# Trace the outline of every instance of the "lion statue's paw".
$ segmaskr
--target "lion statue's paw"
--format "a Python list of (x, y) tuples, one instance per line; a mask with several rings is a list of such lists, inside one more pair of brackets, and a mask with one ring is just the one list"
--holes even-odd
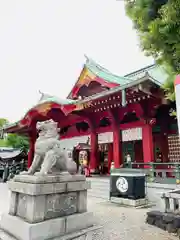
[(20, 175), (33, 175), (33, 174), (27, 171), (22, 171), (24, 172), (20, 172)]
[(51, 175), (46, 172), (36, 172), (35, 175), (38, 176), (44, 176)]

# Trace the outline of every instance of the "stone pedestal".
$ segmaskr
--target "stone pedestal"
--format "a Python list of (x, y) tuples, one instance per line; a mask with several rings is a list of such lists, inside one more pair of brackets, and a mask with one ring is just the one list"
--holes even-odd
[(87, 212), (87, 189), (90, 188), (90, 183), (86, 181), (84, 176), (78, 175), (60, 174), (62, 175), (34, 176), (18, 175), (11, 181), (8, 184), (11, 191), (11, 196), (9, 214), (3, 214), (1, 219), (0, 226), (1, 229), (0, 234), (0, 239), (5, 240), (44, 240), (77, 239), (86, 239), (87, 236), (96, 230), (99, 230), (94, 225), (93, 213)]
[(113, 197), (112, 196), (110, 200), (112, 203), (116, 203), (122, 205), (133, 207), (138, 207), (147, 205), (147, 199), (143, 198), (144, 199), (139, 199), (135, 200), (126, 198)]

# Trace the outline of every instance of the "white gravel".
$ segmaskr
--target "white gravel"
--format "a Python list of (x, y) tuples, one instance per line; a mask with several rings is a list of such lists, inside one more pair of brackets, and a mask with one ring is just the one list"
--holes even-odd
[(149, 225), (145, 223), (146, 213), (149, 209), (136, 209), (132, 208), (120, 207), (118, 205), (107, 202), (107, 201), (96, 198), (88, 198), (88, 205), (89, 211), (93, 211), (98, 223), (103, 226), (104, 230), (104, 236), (98, 236), (93, 239), (99, 240), (103, 239), (104, 240), (159, 240), (173, 240), (178, 238), (162, 230), (155, 227)]

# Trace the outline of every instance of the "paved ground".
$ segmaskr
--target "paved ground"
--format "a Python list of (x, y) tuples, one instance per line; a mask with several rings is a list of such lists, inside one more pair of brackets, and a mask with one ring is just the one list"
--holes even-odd
[[(89, 210), (94, 212), (97, 222), (104, 227), (104, 236), (94, 236), (94, 240), (152, 240), (150, 239), (157, 240), (173, 240), (177, 238), (157, 228), (145, 224), (145, 220), (146, 214), (147, 209), (136, 209), (119, 207), (104, 200), (96, 198), (88, 197), (88, 206)], [(9, 193), (6, 184), (0, 183), (0, 214), (5, 211), (8, 212), (8, 207)]]

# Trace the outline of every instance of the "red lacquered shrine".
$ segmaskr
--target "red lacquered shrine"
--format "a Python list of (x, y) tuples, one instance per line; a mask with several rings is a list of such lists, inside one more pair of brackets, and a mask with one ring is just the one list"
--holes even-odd
[(31, 108), (20, 121), (6, 128), (5, 131), (9, 133), (16, 133), (28, 135), (30, 140), (30, 147), (28, 159), (28, 166), (32, 163), (34, 151), (34, 144), (37, 136), (36, 129), (36, 122), (51, 119), (58, 122), (61, 129), (60, 134), (60, 138), (63, 144), (68, 141), (74, 147), (73, 139), (86, 139), (84, 143), (89, 139), (90, 149), (90, 157), (89, 164), (92, 173), (99, 168), (100, 164), (106, 163), (108, 173), (112, 162), (116, 168), (122, 167), (128, 153), (131, 157), (131, 161), (136, 163), (165, 162), (179, 161), (180, 157), (179, 146), (179, 142), (177, 132), (177, 122), (169, 113), (172, 106), (166, 100), (163, 92), (161, 88), (162, 83), (167, 77), (163, 69), (156, 65), (152, 65), (122, 77), (116, 76), (100, 66), (90, 59), (87, 59), (78, 80), (65, 101), (53, 96), (43, 94), (40, 100), (35, 107)]

